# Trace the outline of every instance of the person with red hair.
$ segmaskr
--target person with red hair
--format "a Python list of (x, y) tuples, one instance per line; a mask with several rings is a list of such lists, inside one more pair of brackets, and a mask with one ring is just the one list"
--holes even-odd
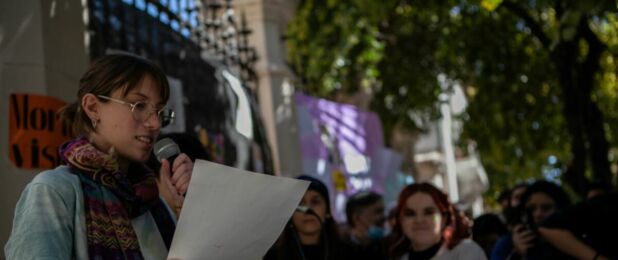
[(481, 247), (470, 239), (470, 225), (464, 216), (457, 210), (444, 193), (431, 184), (425, 183), (415, 183), (405, 187), (399, 195), (397, 206), (396, 221), (393, 231), (389, 237), (388, 255), (389, 259), (405, 260), (410, 259), (487, 259)]

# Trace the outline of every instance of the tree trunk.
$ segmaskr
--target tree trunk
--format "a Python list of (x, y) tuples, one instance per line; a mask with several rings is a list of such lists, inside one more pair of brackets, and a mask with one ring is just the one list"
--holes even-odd
[(585, 118), (586, 134), (589, 144), (589, 154), (592, 168), (593, 180), (599, 182), (610, 184), (611, 180), (611, 175), (610, 164), (608, 159), (609, 145), (605, 135), (604, 122), (602, 113), (594, 101), (591, 100), (587, 106), (586, 116)]
[(595, 75), (600, 69), (600, 60), (603, 53), (606, 49), (606, 47), (591, 30), (586, 18), (581, 20), (579, 27), (582, 37), (588, 42), (588, 52), (586, 58), (581, 64), (578, 69), (579, 73), (578, 82), (579, 88), (585, 90), (581, 98), (583, 98), (584, 120), (586, 136), (589, 143), (588, 147), (589, 151), (590, 161), (592, 165), (592, 172), (594, 181), (610, 184), (611, 180), (610, 164), (608, 159), (609, 147), (604, 127), (604, 121), (602, 112), (597, 105), (595, 101), (593, 101), (591, 96), (592, 90), (596, 84), (595, 79)]
[[(579, 195), (584, 195), (586, 187), (589, 182), (586, 176), (586, 165), (589, 160), (592, 166), (593, 180), (609, 184), (611, 180), (610, 164), (608, 158), (609, 146), (605, 133), (603, 115), (591, 95), (595, 85), (595, 74), (600, 70), (600, 58), (607, 47), (591, 29), (588, 23), (590, 18), (582, 13), (577, 29), (577, 35), (571, 39), (558, 39), (558, 44), (552, 49), (552, 40), (544, 31), (540, 23), (530, 15), (530, 13), (514, 1), (503, 1), (501, 5), (523, 20), (534, 35), (544, 47), (550, 51), (552, 61), (557, 69), (559, 84), (561, 88), (564, 105), (563, 112), (567, 125), (567, 129), (571, 137), (571, 148), (572, 158), (564, 175), (564, 179)], [(581, 54), (579, 44), (582, 39), (588, 43), (588, 52), (584, 60), (578, 64), (578, 56)], [(556, 16), (562, 18), (565, 13), (563, 1), (555, 1)], [(568, 24), (564, 24), (559, 30), (567, 29)]]
[[(584, 195), (589, 181), (586, 177), (586, 169), (587, 161), (591, 163), (594, 181), (609, 183), (611, 178), (610, 166), (608, 158), (609, 146), (605, 132), (603, 115), (591, 95), (595, 85), (595, 74), (600, 70), (600, 59), (605, 47), (598, 39), (590, 29), (587, 20), (583, 16), (578, 31), (578, 37), (571, 41), (563, 41), (552, 51), (552, 59), (558, 70), (559, 80), (564, 101), (564, 114), (571, 139), (572, 158), (569, 166), (565, 174), (565, 180), (579, 195)], [(585, 60), (580, 63), (576, 62), (579, 51), (578, 41), (582, 38), (588, 42), (588, 52)]]
[(581, 100), (580, 98), (582, 89), (578, 87), (576, 77), (577, 73), (575, 69), (576, 62), (575, 58), (572, 54), (577, 52), (578, 46), (572, 42), (561, 42), (552, 53), (552, 59), (557, 69), (559, 82), (562, 92), (563, 102), (563, 111), (569, 134), (571, 138), (571, 151), (572, 157), (564, 176), (565, 182), (574, 189), (577, 193), (582, 194), (584, 191), (587, 183), (585, 175), (587, 151), (584, 130), (584, 123)]

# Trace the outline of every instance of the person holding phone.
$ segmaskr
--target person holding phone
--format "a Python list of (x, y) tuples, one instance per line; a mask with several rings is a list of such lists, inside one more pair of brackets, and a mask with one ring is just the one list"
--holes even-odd
[(513, 259), (554, 259), (560, 255), (558, 251), (554, 249), (542, 239), (538, 233), (538, 226), (553, 213), (570, 205), (570, 200), (567, 195), (561, 187), (551, 182), (540, 180), (528, 186), (521, 199), (518, 209), (521, 219), (520, 223), (514, 225), (511, 236), (506, 237), (507, 241), (499, 241), (509, 246), (508, 255), (501, 255), (497, 254), (495, 248), (491, 258), (492, 260)]

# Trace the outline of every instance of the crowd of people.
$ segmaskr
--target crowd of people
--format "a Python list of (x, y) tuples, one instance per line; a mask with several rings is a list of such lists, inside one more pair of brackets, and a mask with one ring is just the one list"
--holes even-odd
[(264, 258), (268, 260), (283, 259), (321, 260), (326, 259), (470, 259), (615, 259), (618, 255), (618, 248), (613, 235), (618, 233), (618, 228), (615, 220), (618, 215), (618, 194), (609, 186), (591, 185), (587, 197), (577, 204), (572, 204), (570, 198), (560, 185), (544, 180), (518, 184), (498, 199), (504, 200), (502, 212), (484, 214), (472, 220), (452, 204), (445, 193), (429, 183), (414, 183), (403, 188), (399, 195), (396, 206), (385, 214), (384, 201), (378, 193), (363, 191), (350, 197), (346, 206), (347, 224), (337, 225), (330, 214), (329, 195), (322, 181), (304, 175), (300, 179), (312, 181), (300, 205), (313, 209), (313, 212), (296, 212), (282, 235)]
[[(80, 81), (76, 103), (66, 107), (61, 114), (67, 126), (77, 137), (61, 146), (60, 153), (65, 165), (41, 173), (26, 187), (16, 207), (12, 233), (5, 247), (6, 259), (165, 259), (174, 233), (176, 219), (181, 212), (195, 158), (206, 156), (193, 147), (197, 142), (178, 139), (183, 151), (197, 151), (181, 154), (171, 162), (164, 159), (160, 163), (152, 159), (151, 151), (162, 127), (174, 117), (163, 108), (169, 96), (169, 86), (164, 73), (151, 62), (133, 55), (117, 54), (106, 56), (94, 63)], [(429, 183), (414, 183), (403, 188), (394, 207), (386, 210), (382, 195), (369, 191), (358, 192), (347, 200), (345, 225), (336, 222), (332, 214), (328, 189), (320, 180), (302, 174), (298, 179), (311, 182), (297, 210), (292, 216), (278, 239), (262, 259), (269, 260), (430, 259), (618, 259), (618, 248), (613, 236), (618, 233), (618, 194), (607, 185), (591, 185), (585, 199), (574, 205), (564, 189), (555, 183), (543, 180), (517, 185), (497, 198), (503, 212), (485, 214), (472, 220), (456, 207), (441, 190)]]

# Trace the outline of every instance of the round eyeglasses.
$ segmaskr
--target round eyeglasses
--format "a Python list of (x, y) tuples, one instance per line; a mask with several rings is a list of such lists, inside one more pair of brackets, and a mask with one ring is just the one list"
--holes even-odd
[(134, 102), (136, 103), (131, 103), (121, 100), (102, 95), (97, 95), (99, 98), (111, 101), (116, 103), (125, 105), (130, 106), (132, 114), (135, 120), (141, 123), (149, 119), (153, 114), (157, 113), (157, 118), (162, 127), (164, 127), (174, 122), (175, 114), (171, 109), (167, 108), (163, 108), (158, 110), (152, 105), (148, 103), (140, 101)]

